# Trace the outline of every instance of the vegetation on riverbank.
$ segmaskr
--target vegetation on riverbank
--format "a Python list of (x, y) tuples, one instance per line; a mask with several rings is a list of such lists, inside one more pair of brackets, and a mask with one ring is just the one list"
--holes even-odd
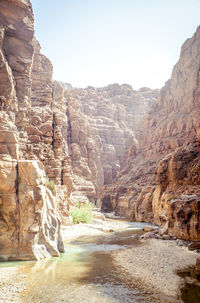
[(75, 208), (74, 208), (70, 211), (73, 221), (74, 224), (83, 223), (87, 223), (87, 224), (91, 222), (92, 218), (92, 214), (93, 204), (91, 203), (83, 203), (77, 202)]

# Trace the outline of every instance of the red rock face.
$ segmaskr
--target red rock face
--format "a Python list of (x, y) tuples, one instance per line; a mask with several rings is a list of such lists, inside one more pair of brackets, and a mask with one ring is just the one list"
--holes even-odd
[(179, 61), (174, 67), (171, 78), (161, 90), (158, 103), (153, 103), (142, 124), (143, 131), (137, 137), (139, 143), (139, 147), (136, 152), (131, 151), (127, 160), (127, 165), (117, 176), (115, 184), (104, 189), (100, 197), (99, 202), (104, 210), (115, 210), (118, 214), (128, 216), (136, 220), (147, 221), (153, 221), (167, 226), (169, 231), (173, 233), (178, 237), (183, 239), (196, 241), (200, 239), (200, 222), (199, 193), (198, 183), (199, 175), (199, 141), (200, 125), (199, 120), (200, 108), (200, 29), (199, 27), (194, 35), (183, 44)]

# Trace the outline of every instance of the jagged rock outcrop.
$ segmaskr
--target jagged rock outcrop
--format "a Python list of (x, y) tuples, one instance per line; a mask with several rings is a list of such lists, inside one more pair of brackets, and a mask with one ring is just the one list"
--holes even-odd
[[(53, 195), (46, 186), (46, 173), (60, 185), (61, 189), (64, 183), (70, 184), (68, 173), (70, 169), (68, 156), (64, 137), (60, 138), (58, 134), (64, 123), (63, 115), (52, 108), (52, 65), (46, 57), (40, 54), (39, 46), (34, 38), (33, 15), (31, 4), (28, 0), (1, 0), (0, 5), (0, 257), (4, 259), (38, 259), (52, 255), (57, 256), (63, 247), (60, 231), (61, 218), (58, 214), (59, 209), (58, 205), (63, 201), (61, 195)], [(70, 199), (70, 188), (67, 195)], [(61, 201), (57, 200), (61, 196)]]
[(67, 97), (66, 101), (67, 103), (67, 114), (69, 122), (69, 127), (68, 142), (70, 151), (72, 167), (73, 175), (74, 188), (73, 197), (78, 200), (86, 201), (88, 199), (94, 202), (96, 198), (96, 192), (97, 184), (101, 184), (103, 179), (102, 174), (102, 169), (99, 163), (100, 159), (98, 146), (96, 146), (91, 136), (90, 130), (90, 126), (86, 118), (81, 111), (76, 101), (70, 97)]
[(68, 107), (67, 112), (70, 127), (69, 140), (68, 144), (70, 149), (74, 179), (76, 189), (76, 194), (79, 199), (82, 194), (86, 195), (91, 200), (95, 201), (104, 184), (112, 184), (118, 171), (125, 166), (128, 149), (133, 145), (136, 151), (137, 141), (134, 135), (140, 133), (138, 126), (147, 111), (150, 104), (154, 102), (157, 98), (159, 90), (152, 90), (147, 88), (143, 88), (138, 91), (134, 91), (130, 85), (125, 84), (123, 85), (113, 84), (106, 87), (100, 88), (89, 87), (85, 89), (68, 89), (66, 96), (66, 102)]
[(0, 238), (0, 258), (12, 260), (40, 259), (46, 257), (59, 255), (59, 251), (63, 251), (62, 240), (60, 233), (60, 218), (56, 211), (55, 198), (46, 186), (46, 177), (42, 163), (38, 161), (26, 160), (13, 160), (1, 161), (1, 171), (0, 175), (1, 179), (0, 190), (1, 194), (0, 199), (1, 214), (0, 227), (1, 231)]
[(154, 221), (159, 224), (165, 225), (175, 236), (186, 240), (199, 241), (200, 237), (199, 233), (200, 229), (200, 190), (199, 186), (200, 178), (200, 142), (197, 142), (178, 148), (175, 152), (168, 155), (159, 162), (157, 172), (157, 185), (153, 195), (152, 204), (154, 216)]
[(70, 159), (68, 153), (67, 135), (68, 129), (68, 120), (66, 114), (66, 108), (64, 94), (64, 89), (60, 83), (52, 81), (52, 76), (53, 68), (51, 63), (45, 56), (40, 53), (40, 45), (34, 38), (34, 49), (35, 49), (31, 74), (32, 83), (31, 86), (31, 118), (29, 127), (26, 129), (32, 146), (32, 153), (43, 162), (47, 176), (57, 184), (60, 185), (70, 185)]
[[(34, 259), (32, 258), (40, 259), (49, 256), (59, 256), (59, 252), (63, 250), (63, 246), (60, 231), (60, 222), (61, 220), (56, 210), (56, 200), (51, 191), (46, 186), (46, 175), (42, 163), (38, 161), (24, 160), (19, 160), (17, 170), (18, 189), (17, 196), (18, 204), (19, 208), (18, 213), (19, 217), (18, 246), (17, 255), (13, 258), (28, 259)], [(26, 244), (30, 242), (30, 246)]]
[(199, 195), (199, 170), (200, 160), (199, 155), (200, 125), (199, 121), (200, 107), (200, 26), (193, 37), (187, 40), (182, 47), (179, 61), (174, 67), (171, 78), (161, 90), (158, 102), (153, 104), (146, 117), (143, 122), (143, 132), (138, 135), (139, 148), (130, 152), (127, 162), (127, 166), (118, 174), (115, 184), (105, 188), (101, 194), (100, 201), (103, 209), (115, 210), (117, 214), (129, 216), (134, 219), (143, 221), (154, 222), (165, 225), (169, 231), (178, 237), (183, 239), (196, 241), (200, 239), (200, 218)]

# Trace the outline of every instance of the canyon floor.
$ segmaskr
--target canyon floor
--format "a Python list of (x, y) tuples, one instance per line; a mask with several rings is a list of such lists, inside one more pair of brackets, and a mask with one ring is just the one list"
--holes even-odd
[[(198, 253), (189, 251), (184, 245), (180, 247), (180, 242), (172, 240), (149, 239), (147, 240), (138, 240), (138, 244), (134, 247), (117, 250), (112, 252), (112, 256), (114, 264), (117, 268), (121, 268), (123, 272), (131, 277), (136, 287), (149, 295), (150, 301), (155, 302), (173, 303), (182, 302), (181, 300), (177, 299), (180, 294), (180, 288), (183, 281), (176, 273), (179, 270), (194, 265), (198, 256)], [(18, 267), (14, 262), (12, 267), (0, 267), (0, 302), (23, 302), (23, 295), (24, 291), (28, 285), (27, 275), (20, 272)], [(127, 229), (129, 225), (129, 222), (121, 220), (106, 220), (94, 219), (93, 224), (83, 224), (67, 226), (63, 227), (63, 236), (65, 244), (73, 240), (83, 236), (92, 236), (101, 235)], [(69, 301), (61, 301), (65, 302)]]
[[(149, 239), (143, 241), (141, 246), (119, 251), (113, 253), (114, 261), (118, 266), (122, 266), (132, 277), (136, 286), (140, 289), (143, 289), (153, 295), (163, 298), (164, 302), (180, 302), (176, 300), (172, 301), (180, 296), (180, 289), (183, 284), (183, 280), (177, 275), (177, 271), (182, 270), (187, 267), (195, 265), (198, 254), (190, 251), (185, 247), (179, 247), (175, 241), (167, 241), (156, 239)], [(172, 297), (169, 300), (168, 297)]]

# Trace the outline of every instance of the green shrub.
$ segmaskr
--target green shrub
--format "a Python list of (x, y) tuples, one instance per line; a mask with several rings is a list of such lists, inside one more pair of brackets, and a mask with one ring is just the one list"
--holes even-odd
[(91, 222), (92, 217), (92, 213), (93, 205), (92, 203), (81, 203), (77, 202), (75, 208), (71, 209), (71, 211), (70, 211), (73, 221), (74, 224), (83, 223), (87, 223), (87, 224)]
[(49, 180), (48, 176), (46, 179), (46, 186), (50, 189), (53, 194), (57, 193), (56, 192), (56, 189), (55, 184), (53, 180)]

